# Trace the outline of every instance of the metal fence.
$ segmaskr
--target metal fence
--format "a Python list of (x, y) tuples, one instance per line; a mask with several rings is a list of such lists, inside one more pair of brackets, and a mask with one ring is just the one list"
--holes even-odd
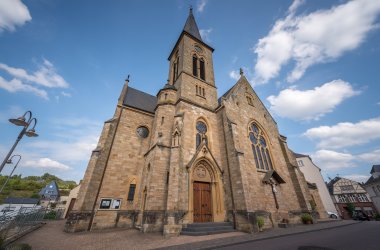
[(52, 220), (61, 219), (63, 215), (64, 209), (55, 209), (55, 210), (44, 208), (21, 208), (20, 210), (11, 212), (7, 212), (1, 215), (0, 216), (0, 240), (4, 243), (9, 242), (31, 231), (44, 223), (44, 220)]

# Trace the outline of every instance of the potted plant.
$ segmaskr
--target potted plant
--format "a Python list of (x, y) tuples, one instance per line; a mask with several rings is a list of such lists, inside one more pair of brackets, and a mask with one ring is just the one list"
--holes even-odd
[(263, 231), (264, 222), (264, 218), (259, 216), (258, 218), (257, 216), (257, 224), (259, 228), (260, 233), (262, 231)]
[(313, 223), (313, 219), (311, 215), (307, 213), (305, 213), (301, 215), (301, 219), (304, 224), (311, 224)]

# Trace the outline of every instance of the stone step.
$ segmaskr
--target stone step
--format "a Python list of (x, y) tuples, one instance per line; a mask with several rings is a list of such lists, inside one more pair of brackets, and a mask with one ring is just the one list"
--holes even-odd
[(182, 231), (193, 231), (191, 232), (200, 231), (209, 231), (226, 230), (233, 230), (233, 227), (230, 225), (226, 226), (210, 227), (191, 227), (183, 228)]
[(189, 228), (198, 227), (212, 227), (227, 226), (231, 226), (233, 225), (229, 222), (206, 222), (204, 223), (197, 223), (187, 224), (188, 229)]
[(199, 236), (203, 235), (218, 234), (223, 233), (232, 232), (236, 231), (233, 228), (232, 224), (228, 222), (209, 222), (205, 223), (198, 223), (188, 224), (187, 227), (183, 227), (181, 234), (182, 235)]
[(224, 233), (235, 232), (234, 228), (229, 230), (225, 230), (213, 231), (203, 231), (199, 232), (183, 231), (182, 230), (181, 235), (196, 236), (210, 235), (213, 234), (220, 234)]

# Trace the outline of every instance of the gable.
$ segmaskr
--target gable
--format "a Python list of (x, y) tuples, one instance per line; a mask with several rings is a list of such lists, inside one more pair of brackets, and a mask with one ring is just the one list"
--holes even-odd
[(276, 121), (274, 119), (267, 108), (266, 108), (264, 104), (254, 90), (249, 82), (244, 75), (241, 75), (240, 79), (224, 94), (218, 99), (219, 106), (220, 105), (222, 105), (222, 100), (224, 99), (236, 102), (243, 103), (243, 102), (247, 103), (248, 100), (247, 97), (251, 98), (252, 100), (251, 106), (257, 110), (259, 112), (263, 112), (265, 116), (275, 124), (277, 125)]

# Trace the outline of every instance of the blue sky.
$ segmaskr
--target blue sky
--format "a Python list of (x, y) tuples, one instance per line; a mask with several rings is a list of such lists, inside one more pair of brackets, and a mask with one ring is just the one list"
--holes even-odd
[(168, 56), (182, 29), (188, 14), (189, 5), (194, 6), (194, 14), (204, 40), (215, 49), (214, 56), (215, 76), (219, 97), (234, 84), (240, 67), (244, 68), (245, 74), (277, 122), (280, 132), (288, 137), (288, 144), (294, 151), (310, 155), (322, 170), (324, 177), (346, 176), (361, 181), (368, 179), (371, 165), (380, 163), (380, 87), (378, 75), (380, 60), (380, 0), (337, 1), (234, 1), (197, 0), (149, 1), (126, 1), (0, 0), (0, 160), (3, 158), (17, 136), (20, 128), (9, 123), (7, 119), (22, 115), (24, 111), (31, 110), (38, 121), (36, 129), (40, 136), (36, 138), (25, 137), (14, 152), (24, 155), (16, 174), (37, 175), (48, 172), (65, 179), (79, 180), (83, 177), (91, 152), (95, 147), (104, 121), (111, 118), (126, 75), (131, 74), (130, 85), (153, 95), (165, 84), (168, 76)]

